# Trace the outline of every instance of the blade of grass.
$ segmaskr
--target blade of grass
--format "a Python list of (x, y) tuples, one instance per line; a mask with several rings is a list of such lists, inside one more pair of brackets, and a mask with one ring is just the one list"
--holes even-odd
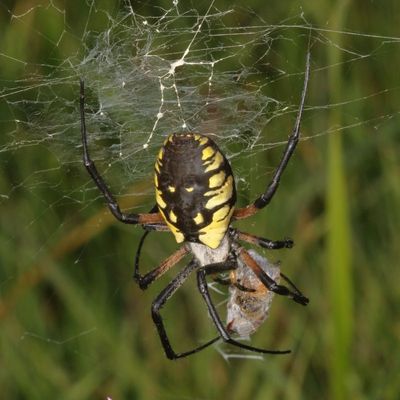
[[(342, 135), (330, 135), (328, 140), (327, 205), (327, 278), (331, 315), (328, 338), (330, 350), (329, 368), (330, 394), (330, 399), (341, 399), (350, 398), (349, 382), (350, 370), (350, 350), (353, 329), (352, 324), (353, 317), (352, 302), (350, 226), (349, 215), (349, 200), (346, 187), (346, 177), (343, 159)], [(335, 103), (342, 97), (343, 86), (341, 81), (340, 58), (342, 52), (339, 47), (341, 38), (336, 34), (332, 41), (338, 45), (330, 47), (329, 54), (329, 64), (338, 67), (329, 69), (329, 84), (330, 102)], [(336, 4), (332, 14), (332, 29), (337, 32), (342, 28), (349, 2), (348, 0), (342, 0)], [(340, 113), (334, 109), (330, 115), (330, 126), (340, 126), (342, 122)]]

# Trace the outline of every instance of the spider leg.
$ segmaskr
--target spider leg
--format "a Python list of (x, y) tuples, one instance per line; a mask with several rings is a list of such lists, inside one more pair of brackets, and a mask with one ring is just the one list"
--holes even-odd
[(294, 243), (292, 239), (287, 239), (274, 241), (266, 238), (262, 238), (248, 233), (238, 231), (238, 230), (231, 228), (229, 233), (236, 239), (262, 247), (270, 250), (286, 248), (292, 248)]
[[(237, 268), (237, 263), (236, 259), (231, 258), (224, 262), (209, 264), (199, 269), (206, 271), (206, 275), (210, 275), (227, 271), (233, 270)], [(212, 280), (223, 285), (232, 285), (238, 288), (239, 290), (247, 292), (254, 292), (254, 289), (248, 288), (242, 285), (238, 281), (233, 282), (230, 278), (225, 279), (218, 277), (213, 277)]]
[(160, 311), (167, 301), (176, 291), (180, 287), (181, 287), (190, 274), (192, 272), (197, 268), (197, 264), (193, 261), (181, 271), (179, 273), (157, 297), (154, 301), (151, 308), (153, 320), (155, 324), (163, 347), (166, 355), (170, 359), (176, 359), (188, 356), (197, 352), (198, 352), (219, 340), (221, 338), (217, 337), (192, 350), (180, 353), (176, 353), (173, 349), (167, 335)]
[[(250, 255), (244, 248), (240, 248), (239, 253), (239, 258), (243, 261), (244, 265), (249, 266), (256, 275), (261, 282), (271, 291), (280, 295), (287, 296), (292, 299), (296, 302), (303, 305), (308, 305), (309, 299), (302, 294), (297, 288), (294, 292), (285, 286), (277, 284), (273, 279), (268, 276), (258, 264)], [(288, 279), (289, 284), (294, 286)], [(283, 278), (286, 280), (286, 277)]]
[[(146, 224), (142, 226), (144, 230), (151, 232), (149, 231), (167, 232), (171, 232), (169, 227), (164, 222), (162, 223), (146, 223)], [(150, 211), (149, 210), (148, 214), (157, 214), (159, 213), (157, 204), (156, 206), (155, 204)]]
[(286, 275), (281, 272), (280, 273), (281, 278), (285, 280), (289, 285), (299, 296), (303, 296), (304, 297), (300, 290), (296, 287), (296, 286)]
[(268, 185), (264, 193), (254, 201), (254, 203), (246, 207), (234, 211), (234, 219), (240, 219), (248, 217), (254, 214), (269, 204), (273, 197), (279, 185), (281, 177), (288, 164), (290, 159), (294, 152), (298, 142), (299, 141), (301, 120), (306, 96), (310, 70), (310, 54), (308, 51), (306, 59), (306, 68), (305, 70), (303, 88), (300, 103), (293, 131), (289, 137), (286, 147), (282, 155), (280, 162), (273, 175), (272, 179)]
[(227, 278), (225, 279), (218, 277), (212, 277), (213, 281), (218, 283), (222, 285), (228, 285), (226, 286), (232, 285), (236, 287), (238, 289), (244, 292), (254, 292), (257, 290), (250, 288), (248, 288), (244, 286), (237, 282), (232, 282), (231, 279)]
[(86, 125), (84, 104), (85, 106), (84, 80), (80, 79), (80, 112), (81, 130), (83, 150), (83, 161), (86, 168), (99, 190), (101, 191), (104, 196), (109, 209), (116, 219), (127, 224), (149, 224), (156, 223), (164, 224), (161, 214), (157, 213), (143, 214), (127, 214), (122, 212), (116, 200), (104, 180), (99, 173), (93, 161), (90, 157), (88, 147)]
[[(255, 292), (255, 289), (245, 287), (238, 282), (233, 282), (230, 278), (212, 277), (213, 281), (226, 286), (232, 285), (234, 286), (240, 290), (246, 292)], [(291, 280), (284, 274), (280, 272), (280, 274), (281, 278), (285, 280), (293, 290), (296, 293), (300, 296), (304, 296), (301, 292)], [(207, 266), (206, 267), (202, 267), (206, 270), (206, 275), (215, 273), (215, 271), (208, 271)], [(267, 247), (270, 249), (274, 249), (278, 247), (276, 247)], [(264, 241), (269, 239), (260, 239)], [(221, 268), (218, 272), (222, 272)], [(256, 238), (259, 239), (261, 238)], [(252, 243), (254, 242), (249, 242)], [(277, 242), (272, 242), (275, 243)]]
[(145, 231), (139, 243), (138, 249), (135, 258), (135, 265), (133, 278), (138, 284), (141, 289), (144, 290), (152, 283), (180, 261), (188, 252), (186, 246), (183, 246), (163, 261), (161, 263), (159, 266), (145, 274), (146, 275), (141, 275), (139, 271), (139, 263), (142, 247), (147, 236), (151, 232)]
[(269, 350), (258, 348), (244, 344), (233, 339), (231, 337), (224, 326), (216, 310), (209, 293), (207, 284), (206, 279), (207, 270), (207, 266), (197, 271), (198, 288), (206, 303), (210, 316), (222, 339), (226, 342), (235, 346), (243, 349), (261, 353), (272, 354), (285, 354), (290, 353), (290, 350), (281, 351), (279, 350)]

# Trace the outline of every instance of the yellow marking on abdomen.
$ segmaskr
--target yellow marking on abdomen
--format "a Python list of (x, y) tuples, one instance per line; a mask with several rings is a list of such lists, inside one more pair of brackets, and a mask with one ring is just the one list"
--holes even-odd
[(210, 172), (208, 171), (214, 170), (220, 167), (222, 164), (224, 160), (222, 154), (219, 152), (217, 152), (212, 160), (206, 163), (203, 165), (210, 164), (206, 167), (205, 172)]
[(172, 193), (174, 193), (176, 190), (176, 188), (172, 186), (168, 186), (168, 190)]
[(208, 138), (203, 136), (200, 140), (200, 145), (204, 145), (208, 143), (209, 141), (209, 139)]
[(187, 187), (184, 189), (188, 192), (192, 192), (194, 189), (194, 187)]
[[(215, 214), (219, 213), (219, 209), (213, 216), (213, 221), (208, 225), (199, 231), (199, 240), (204, 244), (213, 249), (217, 248), (220, 244), (229, 226), (230, 219), (234, 210), (233, 206), (228, 212), (223, 219), (219, 219), (215, 218)], [(225, 209), (225, 207), (230, 207), (226, 206), (221, 209)]]
[(213, 209), (213, 208), (226, 202), (232, 197), (233, 191), (233, 177), (229, 176), (222, 188), (214, 191), (212, 191), (205, 193), (205, 195), (210, 194), (212, 194), (212, 196), (207, 202), (204, 206), (208, 209)]
[(202, 160), (206, 160), (206, 159), (211, 157), (215, 152), (214, 147), (213, 149), (210, 145), (202, 150)]
[(226, 175), (224, 171), (223, 170), (218, 173), (214, 175), (209, 178), (209, 188), (213, 188), (218, 187), (222, 185), (225, 179)]
[(158, 154), (158, 160), (159, 160), (161, 161), (164, 155), (164, 147), (161, 147)]
[(217, 222), (216, 223), (223, 221), (228, 215), (231, 209), (232, 208), (228, 205), (226, 205), (224, 206), (213, 213), (212, 218), (213, 222)]
[(194, 219), (194, 222), (198, 225), (202, 224), (204, 221), (203, 215), (202, 215), (199, 211)]
[(177, 222), (177, 217), (175, 213), (174, 213), (172, 209), (169, 213), (169, 217), (172, 222), (175, 223)]
[(184, 240), (184, 235), (179, 231), (177, 227), (176, 227), (171, 223), (169, 221), (166, 217), (164, 212), (165, 211), (159, 208), (160, 212), (164, 219), (167, 225), (173, 234), (177, 242), (178, 243), (182, 243)]
[(156, 201), (158, 206), (163, 209), (166, 208), (167, 204), (165, 202), (162, 197), (162, 192), (158, 190), (156, 190)]

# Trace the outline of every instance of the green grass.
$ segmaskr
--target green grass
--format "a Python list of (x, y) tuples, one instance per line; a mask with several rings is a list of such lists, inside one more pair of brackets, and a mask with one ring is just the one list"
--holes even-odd
[[(339, 400), (353, 397), (354, 393), (351, 386), (351, 382), (354, 372), (351, 367), (351, 350), (354, 339), (353, 323), (354, 319), (353, 304), (352, 253), (353, 241), (352, 243), (351, 226), (352, 222), (349, 213), (349, 197), (347, 187), (348, 185), (343, 156), (343, 140), (341, 135), (330, 135), (328, 143), (327, 184), (326, 214), (327, 224), (327, 265), (326, 278), (329, 297), (329, 305), (332, 310), (332, 319), (327, 325), (327, 339), (330, 350), (329, 361), (329, 370), (330, 398)], [(329, 83), (328, 89), (330, 94), (329, 98), (332, 103), (340, 102), (344, 87), (341, 75), (341, 67), (330, 70), (328, 75)], [(343, 30), (344, 22), (349, 6), (349, 1), (343, 0), (335, 5), (332, 14), (332, 27), (337, 31)], [(334, 40), (338, 47), (331, 47), (328, 56), (329, 64), (334, 65), (340, 65), (342, 52), (337, 48), (343, 45), (340, 35), (335, 35)], [(343, 118), (339, 110), (331, 110), (329, 117), (330, 126), (343, 126)]]
[[(292, 237), (297, 245), (291, 250), (271, 254), (270, 258), (282, 260), (282, 268), (311, 300), (306, 309), (283, 298), (275, 298), (270, 318), (254, 337), (253, 344), (270, 348), (293, 348), (292, 355), (261, 360), (237, 359), (227, 362), (212, 348), (176, 363), (165, 359), (150, 314), (150, 303), (169, 279), (165, 279), (142, 293), (132, 281), (133, 258), (142, 230), (115, 223), (95, 191), (81, 192), (89, 179), (81, 163), (59, 161), (59, 150), (49, 145), (24, 146), (33, 133), (23, 128), (14, 133), (15, 114), (0, 96), (0, 205), (0, 397), (7, 399), (128, 399), (335, 399), (397, 399), (400, 392), (400, 330), (399, 249), (397, 236), (400, 224), (400, 172), (398, 90), (399, 41), (367, 36), (312, 32), (312, 71), (301, 133), (314, 138), (301, 142), (272, 204), (258, 217), (240, 224), (247, 231), (272, 238)], [(13, 21), (0, 9), (0, 81), (3, 86), (18, 86), (15, 80), (34, 72), (47, 73), (53, 63), (74, 53), (86, 20), (87, 11), (79, 1), (67, 11), (68, 30), (59, 45), (54, 44), (64, 26), (64, 18), (52, 8), (41, 8)], [(392, 36), (398, 31), (394, 18), (400, 9), (396, 2), (387, 0), (378, 4), (349, 2), (302, 4), (305, 17), (315, 26)], [(176, 294), (164, 313), (171, 339), (178, 349), (184, 350), (215, 334), (193, 280)], [(258, 153), (233, 165), (235, 171), (257, 171), (247, 178), (251, 186), (240, 191), (241, 204), (260, 194), (283, 148)], [(271, 55), (271, 62), (303, 72), (307, 41), (297, 37), (298, 31), (286, 30), (281, 35), (292, 40), (281, 40)], [(270, 24), (299, 13), (299, 2), (268, 2), (268, 10), (262, 2), (245, 3), (255, 11), (236, 23), (258, 24), (257, 14)], [(145, 266), (154, 265), (176, 248), (171, 235), (160, 233), (149, 237), (143, 259)], [(271, 86), (271, 96), (297, 105), (302, 83), (300, 79), (285, 79)], [(264, 133), (269, 140), (285, 140), (293, 125), (292, 113), (270, 123)], [(123, 197), (124, 206), (151, 208), (152, 196)], [(91, 15), (92, 28), (103, 29), (107, 17), (101, 13)], [(144, 180), (126, 191), (144, 193), (151, 183)], [(119, 3), (108, 0), (98, 7), (114, 12)], [(15, 1), (15, 15), (27, 10), (23, 1)], [(16, 93), (12, 100), (27, 99), (32, 93)], [(7, 147), (13, 138), (20, 141), (17, 147)], [(27, 60), (26, 66), (12, 59)]]

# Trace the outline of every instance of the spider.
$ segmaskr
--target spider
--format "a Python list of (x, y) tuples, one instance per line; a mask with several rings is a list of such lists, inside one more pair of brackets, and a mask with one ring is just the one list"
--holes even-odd
[[(156, 160), (154, 179), (156, 204), (149, 213), (126, 213), (121, 210), (117, 201), (97, 169), (89, 153), (85, 117), (85, 102), (84, 81), (80, 79), (80, 115), (84, 165), (96, 185), (103, 195), (110, 211), (117, 220), (127, 224), (140, 225), (145, 229), (159, 231), (171, 231), (178, 243), (182, 243), (181, 247), (148, 273), (141, 275), (139, 269), (138, 256), (135, 265), (134, 278), (142, 290), (147, 289), (154, 281), (162, 276), (189, 253), (193, 255), (192, 259), (161, 292), (152, 303), (151, 313), (167, 358), (176, 359), (191, 355), (209, 346), (221, 338), (225, 342), (246, 350), (271, 354), (286, 354), (291, 350), (267, 350), (244, 344), (233, 339), (221, 320), (211, 300), (206, 280), (207, 275), (236, 270), (238, 264), (237, 260), (252, 270), (263, 285), (270, 291), (285, 296), (302, 305), (307, 305), (309, 300), (298, 291), (279, 284), (269, 277), (257, 262), (238, 241), (242, 241), (268, 249), (292, 248), (293, 242), (289, 239), (275, 241), (259, 237), (233, 229), (231, 223), (235, 220), (247, 218), (254, 215), (270, 203), (279, 185), (281, 177), (299, 141), (301, 120), (309, 78), (310, 62), (310, 55), (308, 52), (301, 99), (294, 127), (279, 163), (265, 191), (252, 204), (235, 210), (236, 194), (234, 179), (230, 164), (215, 142), (207, 136), (192, 132), (176, 133), (169, 135), (160, 149)], [(164, 305), (193, 272), (196, 272), (198, 288), (207, 306), (211, 318), (218, 332), (219, 336), (191, 350), (178, 353), (174, 351), (169, 340), (160, 311)], [(144, 242), (145, 234), (139, 246)]]

